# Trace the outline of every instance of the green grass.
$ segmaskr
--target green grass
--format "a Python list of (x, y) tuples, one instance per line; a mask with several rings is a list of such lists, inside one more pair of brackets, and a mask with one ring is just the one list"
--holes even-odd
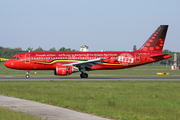
[(49, 104), (63, 107), (97, 115), (110, 118), (124, 120), (176, 120), (180, 119), (180, 97), (179, 93), (180, 89), (180, 82), (176, 81), (99, 81), (61, 81), (27, 82), (20, 81), (18, 82), (0, 82), (0, 94), (26, 99)]
[(0, 107), (0, 120), (41, 120), (41, 118), (38, 118), (33, 116), (29, 114), (25, 114), (13, 111), (14, 110), (9, 110), (2, 107)]
[[(88, 81), (81, 82), (77, 81), (64, 81), (30, 82), (21, 82), (23, 81), (15, 82), (0, 82), (0, 94), (22, 98), (40, 102), (54, 105), (72, 109), (79, 111), (95, 114), (101, 116), (115, 119), (126, 120), (176, 120), (180, 119), (180, 97), (179, 93), (180, 89), (180, 82), (176, 81), (107, 81), (95, 82), (86, 80)], [(169, 66), (154, 66), (146, 65), (143, 66), (125, 69), (115, 70), (100, 70), (92, 71), (88, 72), (90, 78), (143, 78), (180, 78), (180, 70), (171, 70)], [(26, 74), (26, 70), (15, 70), (7, 68), (4, 66), (3, 62), (0, 62), (0, 76), (9, 75), (22, 75), (15, 78), (22, 78)], [(53, 75), (55, 71), (49, 70), (44, 70), (38, 71), (31, 71), (30, 70), (30, 75), (34, 75), (34, 72), (37, 72), (37, 75), (47, 75)], [(79, 78), (79, 73), (75, 73), (70, 76), (53, 76), (54, 78)], [(167, 72), (171, 74), (166, 76), (157, 75), (157, 72)], [(31, 78), (35, 78), (37, 76), (31, 76)], [(49, 76), (49, 79), (53, 77)], [(47, 76), (43, 78), (48, 78)]]

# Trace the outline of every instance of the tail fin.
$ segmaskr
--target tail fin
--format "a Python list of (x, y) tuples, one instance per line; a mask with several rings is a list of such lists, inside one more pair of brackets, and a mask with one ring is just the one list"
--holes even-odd
[(168, 27), (168, 25), (160, 25), (157, 29), (149, 38), (138, 51), (151, 51), (162, 52), (164, 44), (167, 31)]

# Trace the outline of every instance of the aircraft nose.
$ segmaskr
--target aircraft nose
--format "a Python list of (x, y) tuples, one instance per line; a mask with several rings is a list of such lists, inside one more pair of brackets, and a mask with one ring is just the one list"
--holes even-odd
[(4, 63), (4, 64), (6, 67), (10, 68), (11, 64), (11, 62), (9, 60)]

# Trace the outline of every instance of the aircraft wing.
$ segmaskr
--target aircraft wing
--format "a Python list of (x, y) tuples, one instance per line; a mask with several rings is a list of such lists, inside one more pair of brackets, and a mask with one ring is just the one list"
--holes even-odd
[(66, 64), (62, 64), (65, 65), (70, 65), (75, 66), (79, 68), (87, 67), (88, 68), (92, 68), (92, 66), (97, 66), (97, 64), (102, 64), (103, 63), (103, 59), (99, 58), (91, 60), (89, 60), (81, 62), (74, 63)]

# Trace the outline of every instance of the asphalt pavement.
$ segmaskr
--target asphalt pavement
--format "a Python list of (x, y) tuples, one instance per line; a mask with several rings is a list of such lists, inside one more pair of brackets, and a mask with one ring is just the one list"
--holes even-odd
[(78, 112), (73, 110), (68, 109), (59, 107), (46, 104), (35, 102), (28, 100), (21, 99), (17, 98), (9, 97), (1, 95), (0, 96), (0, 106), (4, 107), (5, 108), (20, 112), (25, 113), (27, 113), (36, 116), (43, 118), (41, 119), (59, 120), (109, 120), (111, 119), (104, 118), (90, 114)]
[(101, 79), (95, 78), (28, 78), (30, 79), (22, 78), (0, 78), (0, 81), (180, 81), (180, 78), (99, 78)]

